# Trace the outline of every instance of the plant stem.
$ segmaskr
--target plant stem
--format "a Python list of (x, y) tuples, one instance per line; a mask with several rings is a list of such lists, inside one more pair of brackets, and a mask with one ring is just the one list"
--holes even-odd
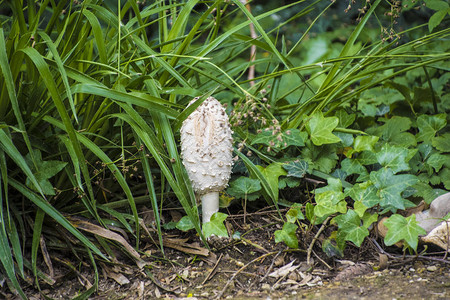
[(202, 222), (205, 223), (209, 222), (211, 217), (214, 213), (218, 212), (219, 208), (219, 192), (209, 192), (211, 193), (204, 194), (200, 196), (202, 205)]

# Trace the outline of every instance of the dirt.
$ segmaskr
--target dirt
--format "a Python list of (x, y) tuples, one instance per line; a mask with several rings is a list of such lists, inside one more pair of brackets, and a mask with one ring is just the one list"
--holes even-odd
[[(216, 239), (211, 241), (212, 249), (208, 253), (194, 233), (181, 233), (175, 229), (167, 239), (172, 241), (171, 247), (165, 247), (165, 259), (150, 239), (142, 238), (143, 256), (148, 265), (141, 268), (128, 258), (118, 255), (116, 264), (98, 262), (99, 278), (98, 291), (92, 294), (88, 299), (155, 299), (159, 298), (178, 299), (188, 298), (193, 299), (450, 299), (450, 260), (438, 249), (430, 249), (418, 256), (404, 255), (398, 247), (381, 249), (374, 236), (359, 248), (348, 246), (343, 258), (329, 258), (321, 251), (320, 238), (315, 241), (310, 253), (312, 264), (307, 264), (307, 251), (318, 228), (303, 228), (299, 241), (299, 249), (289, 249), (282, 243), (274, 243), (274, 231), (281, 228), (275, 214), (247, 216), (245, 226), (241, 217), (230, 218), (228, 225), (230, 232), (240, 231), (240, 239)], [(89, 263), (76, 261), (70, 255), (56, 251), (50, 252), (53, 262), (53, 280), (52, 284), (40, 283), (41, 293), (30, 283), (25, 290), (29, 299), (70, 299), (87, 290), (94, 281), (94, 271)], [(0, 298), (15, 299), (5, 284), (0, 290)], [(208, 256), (188, 254), (199, 250)], [(49, 271), (48, 266), (40, 265), (41, 270)], [(76, 267), (68, 269), (69, 262)]]

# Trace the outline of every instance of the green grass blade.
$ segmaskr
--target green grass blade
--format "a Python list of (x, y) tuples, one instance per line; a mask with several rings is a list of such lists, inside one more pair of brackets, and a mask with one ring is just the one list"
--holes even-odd
[(10, 185), (27, 198), (31, 201), (43, 211), (71, 233), (82, 243), (96, 254), (102, 258), (108, 260), (98, 248), (88, 239), (82, 234), (58, 211), (45, 200), (41, 197), (36, 194), (25, 186), (14, 179), (9, 180)]
[(45, 213), (41, 208), (36, 211), (36, 215), (34, 220), (33, 233), (32, 241), (31, 254), (32, 270), (35, 277), (35, 283), (39, 289), (41, 289), (40, 288), (37, 275), (37, 259), (38, 251), (40, 244), (41, 235), (43, 222), (44, 221)]

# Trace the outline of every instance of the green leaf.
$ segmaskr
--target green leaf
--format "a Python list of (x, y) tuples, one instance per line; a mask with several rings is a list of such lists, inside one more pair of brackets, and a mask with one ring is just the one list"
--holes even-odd
[(362, 201), (355, 201), (354, 204), (354, 210), (361, 219), (368, 208)]
[(333, 219), (338, 225), (339, 229), (344, 235), (346, 240), (353, 242), (356, 246), (360, 247), (361, 244), (364, 240), (369, 234), (367, 228), (360, 226), (361, 220), (357, 213), (353, 210), (348, 210), (346, 214), (342, 214), (338, 216)]
[(261, 132), (253, 139), (251, 143), (252, 145), (257, 144), (263, 144), (269, 146), (273, 149), (278, 150), (282, 150), (290, 146), (305, 146), (304, 141), (307, 137), (307, 133), (301, 131), (297, 129), (290, 129), (274, 135), (271, 130)]
[(344, 198), (344, 193), (330, 190), (319, 194), (315, 195), (315, 200), (317, 204), (314, 209), (314, 213), (317, 217), (321, 217), (328, 216), (334, 213), (338, 212), (345, 213), (346, 211), (346, 202), (341, 200), (345, 199)]
[(405, 209), (405, 205), (408, 201), (401, 197), (401, 194), (406, 188), (411, 186), (418, 182), (418, 178), (416, 176), (408, 174), (394, 175), (394, 172), (390, 169), (383, 168), (375, 172), (371, 172), (370, 177), (371, 180), (374, 184), (378, 191), (377, 193), (380, 198), (380, 205), (384, 208), (388, 208), (392, 210), (392, 208), (399, 209)]
[(355, 152), (368, 151), (373, 151), (373, 147), (377, 142), (379, 139), (379, 137), (377, 136), (357, 136), (354, 141), (354, 145), (353, 147)]
[(367, 173), (367, 171), (365, 167), (361, 164), (359, 160), (355, 159), (345, 158), (341, 163), (341, 169), (348, 175), (354, 174), (358, 174)]
[(444, 133), (443, 135), (436, 137), (435, 136), (432, 140), (432, 145), (438, 150), (444, 152), (450, 152), (450, 133)]
[(403, 240), (410, 247), (415, 251), (417, 250), (418, 240), (418, 236), (426, 234), (426, 231), (417, 224), (415, 213), (406, 218), (398, 214), (394, 214), (385, 221), (384, 224), (388, 229), (388, 231), (384, 239), (386, 245), (390, 246), (398, 242)]
[(419, 131), (417, 135), (417, 141), (423, 141), (426, 143), (430, 143), (432, 139), (440, 129), (444, 128), (447, 123), (445, 114), (439, 114), (431, 116), (427, 115), (420, 115), (417, 119), (417, 124)]
[(226, 228), (224, 222), (228, 215), (220, 212), (215, 212), (211, 217), (210, 222), (205, 223), (202, 225), (202, 229), (205, 236), (206, 237), (212, 236), (213, 235), (221, 237), (228, 237), (228, 233)]
[(432, 32), (434, 28), (438, 26), (442, 21), (446, 15), (450, 12), (450, 9), (447, 8), (447, 9), (437, 11), (437, 12), (433, 14), (429, 20), (428, 26), (429, 30), (429, 32)]
[(338, 126), (343, 128), (347, 128), (349, 126), (354, 123), (356, 116), (355, 114), (348, 114), (344, 109), (340, 109), (336, 111), (335, 115), (339, 120)]
[(296, 233), (296, 231), (298, 227), (297, 225), (292, 223), (286, 222), (283, 226), (282, 230), (276, 230), (274, 234), (275, 236), (275, 241), (276, 243), (283, 242), (289, 247), (293, 249), (297, 249), (298, 247), (298, 239)]
[(227, 193), (239, 199), (245, 199), (254, 200), (260, 196), (258, 195), (250, 195), (260, 190), (261, 190), (261, 185), (259, 180), (257, 179), (253, 179), (246, 177), (242, 176), (237, 179), (231, 182), (230, 185), (227, 190)]
[(286, 214), (286, 218), (288, 222), (293, 223), (294, 223), (298, 220), (304, 220), (305, 217), (304, 216), (301, 210), (302, 206), (302, 205), (298, 203), (294, 203)]
[(324, 117), (321, 112), (319, 112), (312, 115), (310, 119), (306, 124), (306, 128), (310, 135), (312, 141), (315, 145), (320, 146), (324, 144), (328, 144), (337, 143), (341, 141), (341, 140), (331, 132), (335, 129), (339, 122), (339, 119), (336, 117)]
[(382, 166), (387, 168), (391, 168), (394, 173), (397, 173), (401, 171), (409, 170), (409, 166), (407, 158), (409, 154), (407, 149), (387, 144), (384, 144), (382, 148), (376, 155), (378, 161)]
[(430, 156), (426, 161), (426, 163), (434, 168), (437, 173), (442, 167), (444, 163), (450, 161), (450, 156), (448, 155), (444, 155), (437, 153), (435, 153), (431, 155)]
[(175, 227), (180, 230), (185, 232), (190, 230), (193, 229), (194, 229), (194, 225), (190, 217), (186, 215), (187, 216), (183, 216), (177, 223)]
[(377, 190), (371, 181), (365, 181), (367, 182), (355, 184), (351, 189), (346, 190), (345, 195), (350, 197), (356, 202), (361, 202), (365, 206), (369, 208), (380, 204), (380, 199), (377, 194)]
[(275, 194), (276, 192), (276, 199), (273, 200), (276, 201), (278, 200), (278, 184), (279, 176), (283, 176), (287, 175), (287, 172), (282, 168), (283, 164), (279, 163), (273, 163), (264, 168), (264, 167), (257, 165), (256, 167), (263, 175), (267, 181), (271, 189)]
[[(49, 161), (43, 161), (42, 158), (41, 150), (33, 149), (36, 168), (34, 167), (31, 156), (30, 154), (27, 154), (25, 158), (28, 164), (31, 168), (36, 179), (41, 187), (44, 194), (49, 195), (54, 195), (56, 194), (52, 184), (50, 183), (49, 179), (51, 178), (61, 171), (67, 164), (66, 162), (56, 161), (55, 160)], [(26, 185), (36, 191), (35, 187), (28, 177), (26, 183)]]
[[(329, 257), (336, 257), (334, 256), (340, 257), (344, 257), (344, 253), (342, 248), (337, 245), (336, 238), (334, 237), (329, 237), (322, 242), (322, 249), (325, 254)], [(334, 232), (334, 236), (336, 236), (336, 232)], [(345, 247), (345, 242), (344, 244), (343, 248), (344, 247)]]
[(380, 203), (380, 199), (377, 194), (377, 189), (371, 181), (367, 181), (363, 183), (356, 184), (350, 189), (346, 190), (346, 194), (344, 195), (351, 197), (355, 202), (361, 202), (365, 206), (369, 208), (376, 206)]
[(450, 190), (450, 169), (446, 168), (443, 168), (439, 173), (439, 177), (444, 185), (445, 189)]
[(287, 172), (288, 170), (287, 176), (290, 176), (298, 178), (303, 178), (307, 172), (309, 166), (307, 162), (303, 160), (295, 160), (284, 164), (283, 167)]

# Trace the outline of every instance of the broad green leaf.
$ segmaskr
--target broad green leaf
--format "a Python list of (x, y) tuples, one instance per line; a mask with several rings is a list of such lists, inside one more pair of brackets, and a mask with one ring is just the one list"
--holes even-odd
[(430, 17), (428, 25), (429, 31), (430, 32), (432, 32), (434, 28), (438, 26), (442, 21), (446, 15), (450, 13), (450, 9), (448, 8), (446, 9), (440, 10), (435, 13)]
[(394, 173), (391, 169), (387, 168), (383, 168), (378, 171), (374, 171), (370, 173), (370, 178), (373, 183), (378, 190), (377, 193), (380, 198), (380, 203), (381, 207), (386, 208), (393, 209), (391, 208), (400, 209), (405, 209), (405, 205), (407, 202), (407, 200), (402, 198), (401, 194), (406, 188), (411, 186), (418, 182), (418, 178), (416, 176), (408, 174), (394, 175)]
[(260, 196), (258, 195), (250, 195), (260, 190), (261, 190), (261, 185), (259, 180), (257, 179), (253, 179), (246, 177), (242, 176), (237, 179), (231, 182), (230, 185), (227, 190), (227, 193), (239, 199), (243, 199), (245, 198), (250, 200), (254, 200)]
[(434, 189), (427, 183), (422, 181), (418, 181), (413, 187), (416, 191), (414, 195), (414, 196), (423, 198), (424, 201), (428, 204), (429, 204), (435, 199), (441, 195), (446, 193), (448, 191), (446, 191), (442, 189)]
[(435, 136), (432, 140), (432, 145), (438, 150), (444, 152), (450, 152), (450, 133), (444, 133), (443, 135), (436, 137)]
[(347, 128), (349, 126), (354, 123), (356, 116), (355, 114), (348, 114), (344, 109), (340, 109), (336, 111), (335, 115), (339, 120), (338, 126), (343, 128)]
[(278, 150), (282, 150), (290, 146), (305, 146), (304, 141), (307, 137), (307, 133), (301, 131), (297, 129), (290, 129), (274, 135), (271, 131), (264, 131), (258, 134), (251, 142), (251, 144), (263, 144), (269, 146), (273, 149)]
[(377, 195), (377, 188), (369, 180), (367, 182), (356, 184), (350, 189), (346, 190), (346, 194), (344, 195), (351, 197), (355, 202), (360, 202), (368, 208), (374, 207), (380, 203), (380, 199)]
[[(260, 166), (256, 166), (263, 175), (269, 184), (269, 185), (274, 193), (278, 196), (278, 189), (278, 184), (279, 176), (283, 176), (287, 175), (287, 172), (282, 168), (283, 164), (279, 163), (273, 163), (264, 168), (264, 167)], [(277, 196), (277, 199), (274, 199), (275, 201), (279, 200)]]
[(439, 172), (439, 171), (442, 167), (444, 163), (450, 161), (450, 155), (443, 155), (438, 153), (434, 153), (427, 159), (426, 163), (431, 166), (435, 169), (435, 172)]
[(314, 209), (314, 215), (320, 218), (321, 217), (328, 216), (337, 212), (345, 213), (346, 209), (346, 202), (341, 200), (345, 199), (344, 198), (344, 193), (340, 192), (329, 190), (316, 195), (315, 200), (317, 204)]
[(422, 141), (426, 143), (430, 143), (435, 136), (438, 131), (445, 127), (447, 123), (445, 114), (432, 115), (434, 116), (426, 115), (420, 115), (417, 119), (417, 124), (419, 131), (417, 135), (417, 141)]
[(382, 136), (383, 140), (391, 142), (395, 137), (397, 135), (410, 129), (412, 123), (410, 118), (404, 117), (395, 116), (385, 121), (385, 124), (382, 125), (375, 129), (376, 136), (377, 135)]
[(446, 168), (443, 168), (439, 173), (439, 177), (444, 185), (444, 188), (448, 190), (450, 190), (450, 169)]
[(298, 220), (302, 220), (305, 218), (301, 210), (302, 206), (302, 205), (298, 203), (294, 203), (286, 214), (286, 218), (288, 222), (293, 223), (294, 223)]
[(386, 168), (390, 168), (395, 173), (393, 174), (403, 171), (409, 170), (409, 166), (407, 158), (409, 154), (407, 149), (395, 146), (392, 146), (388, 144), (384, 144), (382, 148), (376, 155), (379, 164)]
[(320, 146), (324, 144), (328, 144), (337, 143), (341, 141), (341, 140), (331, 132), (335, 129), (339, 122), (339, 119), (336, 117), (324, 117), (321, 112), (319, 112), (312, 115), (310, 119), (306, 124), (306, 128), (310, 136), (312, 141), (315, 145)]
[[(34, 157), (36, 165), (36, 168), (34, 168), (31, 156), (29, 154), (25, 157), (28, 164), (33, 171), (36, 179), (39, 183), (45, 195), (54, 195), (56, 194), (52, 184), (50, 183), (49, 179), (51, 178), (61, 171), (67, 164), (66, 162), (56, 161), (57, 160), (45, 161), (42, 160), (42, 155), (40, 150), (34, 149)], [(27, 177), (26, 185), (36, 191), (32, 182)]]
[(188, 231), (192, 229), (194, 229), (194, 225), (188, 215), (184, 216), (177, 222), (175, 227), (180, 230), (183, 231)]
[(367, 211), (366, 211), (362, 217), (361, 218), (362, 222), (363, 220), (363, 226), (368, 229), (373, 223), (378, 221), (378, 214), (376, 213), (373, 214)]
[(333, 219), (338, 225), (340, 231), (345, 235), (345, 239), (352, 242), (359, 247), (364, 240), (369, 234), (367, 228), (360, 226), (361, 220), (357, 213), (353, 210), (348, 210), (347, 213), (339, 215)]
[(221, 237), (228, 237), (228, 233), (226, 228), (224, 222), (228, 215), (220, 212), (215, 212), (211, 217), (210, 222), (209, 222), (202, 224), (202, 229), (205, 236), (206, 237), (212, 236), (213, 235)]
[(368, 208), (362, 201), (355, 201), (353, 207), (354, 205), (354, 210), (361, 219)]
[(377, 136), (357, 136), (354, 141), (353, 147), (355, 152), (368, 151), (373, 151), (373, 147), (377, 142), (379, 139), (379, 137)]
[(358, 174), (367, 173), (367, 172), (366, 168), (356, 159), (346, 158), (341, 162), (341, 168), (347, 175)]
[(276, 230), (274, 234), (275, 236), (275, 243), (284, 242), (289, 248), (296, 249), (298, 248), (298, 239), (296, 233), (296, 231), (298, 227), (297, 225), (292, 223), (286, 222), (283, 226), (282, 230)]
[(317, 194), (319, 194), (328, 191), (333, 191), (339, 193), (343, 192), (342, 191), (342, 182), (338, 179), (330, 177), (330, 178), (327, 179), (328, 185), (321, 188), (317, 188), (315, 192)]
[(283, 177), (279, 179), (279, 183), (278, 185), (279, 189), (283, 189), (287, 187), (291, 188), (298, 187), (300, 184), (300, 180), (296, 178), (292, 177)]
[(406, 218), (397, 214), (395, 214), (390, 217), (383, 223), (388, 229), (388, 231), (384, 239), (386, 245), (390, 246), (398, 242), (403, 240), (410, 247), (415, 251), (417, 250), (418, 240), (419, 235), (423, 235), (427, 232), (417, 224), (415, 213)]
[(425, 1), (426, 7), (427, 7), (433, 10), (437, 11), (441, 10), (445, 10), (450, 7), (449, 6), (448, 2), (440, 0), (427, 0)]
[(303, 178), (307, 172), (309, 166), (307, 162), (303, 160), (296, 160), (290, 162), (283, 165), (283, 167), (287, 172), (288, 170), (287, 176), (290, 176), (298, 178)]

